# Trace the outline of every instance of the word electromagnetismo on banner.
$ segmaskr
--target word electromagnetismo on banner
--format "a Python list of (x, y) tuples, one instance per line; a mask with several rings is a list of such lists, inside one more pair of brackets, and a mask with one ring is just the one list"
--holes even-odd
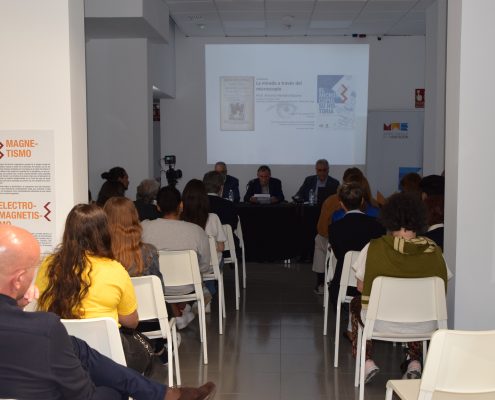
[(52, 131), (0, 131), (0, 223), (16, 225), (30, 231), (38, 240), (44, 253), (51, 252), (54, 246), (55, 225), (54, 160), (54, 135)]

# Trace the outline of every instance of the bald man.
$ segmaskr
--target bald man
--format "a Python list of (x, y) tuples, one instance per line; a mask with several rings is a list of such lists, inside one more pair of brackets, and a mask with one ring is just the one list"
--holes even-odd
[(0, 224), (0, 398), (33, 399), (107, 399), (126, 399), (130, 396), (136, 399), (183, 400), (203, 400), (212, 399), (216, 385), (210, 382), (198, 388), (168, 389), (163, 385), (151, 381), (132, 370), (116, 363), (92, 349), (84, 341), (69, 336), (57, 316), (51, 313), (41, 312), (23, 312), (22, 308), (37, 297), (38, 293), (32, 283), (36, 268), (39, 262), (40, 252), (39, 244), (29, 232), (14, 226)]

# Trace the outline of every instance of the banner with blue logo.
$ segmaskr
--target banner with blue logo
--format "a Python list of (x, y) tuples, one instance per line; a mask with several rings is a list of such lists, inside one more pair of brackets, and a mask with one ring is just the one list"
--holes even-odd
[(422, 174), (423, 154), (424, 111), (415, 110), (377, 110), (368, 112), (366, 174), (370, 184), (373, 196), (376, 197), (378, 190), (385, 198), (398, 190), (398, 182), (401, 176), (407, 171)]

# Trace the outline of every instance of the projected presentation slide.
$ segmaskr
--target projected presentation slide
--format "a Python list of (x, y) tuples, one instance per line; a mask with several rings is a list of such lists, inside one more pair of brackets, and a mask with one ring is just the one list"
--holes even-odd
[(207, 161), (212, 164), (221, 159), (230, 164), (312, 164), (319, 158), (326, 158), (334, 165), (365, 164), (368, 86), (369, 45), (217, 45), (205, 45), (206, 113), (207, 122)]

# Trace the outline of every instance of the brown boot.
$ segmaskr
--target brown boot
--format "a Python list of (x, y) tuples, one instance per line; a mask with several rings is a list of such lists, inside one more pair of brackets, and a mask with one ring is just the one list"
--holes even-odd
[(180, 388), (174, 388), (168, 389), (164, 400), (213, 400), (216, 390), (216, 385), (212, 382), (207, 382), (207, 383), (197, 388), (188, 387)]

